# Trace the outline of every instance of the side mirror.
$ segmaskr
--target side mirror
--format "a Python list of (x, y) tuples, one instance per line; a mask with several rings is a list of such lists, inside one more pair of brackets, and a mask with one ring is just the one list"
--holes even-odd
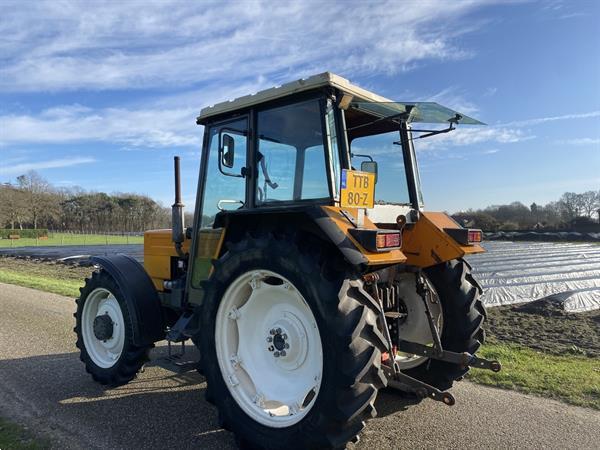
[(232, 168), (234, 164), (235, 146), (235, 140), (231, 135), (227, 134), (223, 134), (222, 137), (219, 149), (219, 157), (222, 165), (228, 168)]
[(363, 161), (361, 164), (361, 171), (366, 172), (373, 173), (375, 176), (375, 183), (377, 183), (378, 175), (378, 165), (376, 161)]

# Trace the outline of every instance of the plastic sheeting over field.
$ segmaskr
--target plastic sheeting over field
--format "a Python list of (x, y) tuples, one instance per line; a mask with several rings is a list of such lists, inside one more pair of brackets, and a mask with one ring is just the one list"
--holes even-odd
[(600, 309), (600, 245), (595, 244), (571, 243), (497, 242), (488, 242), (484, 245), (488, 253), (469, 256), (468, 261), (472, 264), (474, 274), (484, 289), (483, 301), (488, 306), (493, 306), (527, 302), (549, 297), (563, 303), (565, 310), (574, 312)]

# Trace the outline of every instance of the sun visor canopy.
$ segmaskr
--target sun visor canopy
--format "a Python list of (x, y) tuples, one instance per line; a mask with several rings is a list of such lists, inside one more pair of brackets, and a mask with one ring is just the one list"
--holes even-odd
[(381, 118), (398, 119), (404, 119), (409, 123), (454, 124), (485, 125), (485, 123), (434, 102), (359, 102), (350, 103), (349, 108), (373, 115)]

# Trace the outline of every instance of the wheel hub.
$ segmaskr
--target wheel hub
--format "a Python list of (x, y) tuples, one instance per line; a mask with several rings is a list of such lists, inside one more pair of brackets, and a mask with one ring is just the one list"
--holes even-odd
[(114, 330), (114, 323), (107, 312), (106, 314), (96, 316), (93, 322), (93, 331), (94, 335), (98, 340), (105, 341), (112, 338)]
[(268, 346), (267, 348), (269, 352), (272, 352), (274, 357), (287, 357), (287, 350), (291, 349), (288, 342), (288, 336), (286, 332), (279, 327), (275, 328), (271, 328), (269, 332), (269, 336), (267, 338)]

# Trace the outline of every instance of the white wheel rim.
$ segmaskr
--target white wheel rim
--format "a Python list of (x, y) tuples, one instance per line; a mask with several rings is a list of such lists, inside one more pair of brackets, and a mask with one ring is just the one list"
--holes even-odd
[[(115, 365), (122, 353), (125, 339), (125, 329), (124, 320), (120, 305), (114, 295), (106, 289), (102, 288), (97, 288), (90, 293), (86, 299), (83, 308), (81, 320), (82, 335), (86, 351), (93, 362), (98, 366), (102, 368), (109, 368)], [(94, 321), (97, 316), (108, 315), (112, 322), (113, 326), (112, 336), (104, 341), (97, 338), (94, 332)]]
[[(421, 344), (430, 345), (434, 342), (425, 310), (425, 306), (422, 299), (416, 290), (416, 282), (413, 274), (406, 274), (401, 276), (398, 281), (400, 284), (400, 296), (406, 308), (407, 317), (398, 328), (399, 337), (404, 340)], [(436, 327), (440, 336), (443, 328), (443, 309), (437, 292), (429, 280), (426, 280), (431, 293), (429, 307)], [(425, 362), (429, 358), (422, 356), (401, 352), (397, 352), (395, 359), (401, 370), (413, 368)]]
[[(256, 270), (245, 273), (234, 281), (225, 292), (217, 312), (215, 334), (216, 354), (223, 379), (235, 401), (252, 419), (266, 426), (280, 428), (290, 426), (302, 420), (314, 405), (320, 388), (323, 366), (323, 356), (321, 340), (316, 320), (308, 304), (295, 286), (281, 275), (265, 270)], [(283, 352), (276, 356), (280, 348)]]

